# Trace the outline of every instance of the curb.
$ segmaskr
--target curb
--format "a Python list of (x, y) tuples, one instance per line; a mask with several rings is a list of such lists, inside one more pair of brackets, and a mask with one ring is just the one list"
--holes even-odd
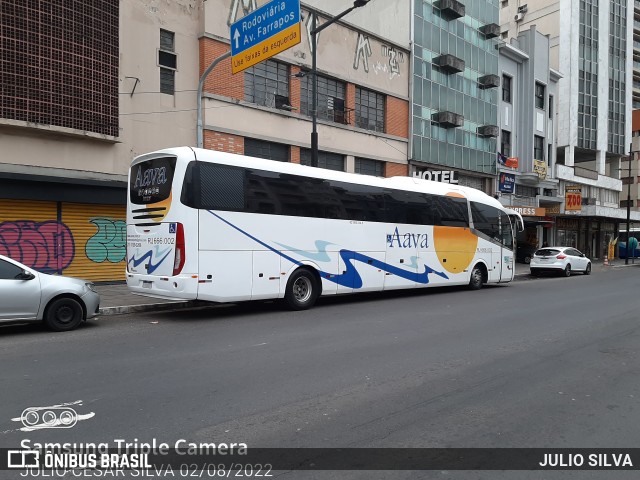
[(139, 312), (158, 311), (176, 309), (190, 308), (202, 305), (197, 301), (178, 301), (174, 302), (170, 302), (155, 304), (132, 305), (128, 306), (119, 306), (100, 308), (99, 313), (100, 316), (120, 315)]

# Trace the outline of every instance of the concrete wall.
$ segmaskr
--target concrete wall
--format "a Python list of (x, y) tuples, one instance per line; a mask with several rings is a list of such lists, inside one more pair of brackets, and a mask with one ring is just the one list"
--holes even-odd
[[(409, 1), (372, 0), (367, 6), (356, 9), (336, 23), (319, 33), (317, 40), (317, 67), (319, 72), (381, 92), (408, 98), (410, 62), (409, 52), (410, 38), (410, 22)], [(276, 56), (279, 60), (305, 68), (311, 68), (312, 60), (309, 31), (311, 27), (310, 6), (319, 12), (318, 26), (324, 22), (321, 14), (334, 15), (348, 8), (353, 3), (334, 0), (303, 3), (301, 10), (304, 17), (301, 30), (302, 42)], [(243, 0), (210, 0), (205, 3), (204, 30), (206, 36), (228, 41), (230, 37), (230, 24), (244, 16)], [(263, 0), (245, 0), (251, 12), (256, 4), (258, 8), (268, 2)]]
[[(153, 0), (122, 0), (120, 4), (120, 59), (119, 86), (120, 132), (117, 142), (102, 141), (77, 132), (43, 126), (32, 126), (35, 128), (7, 127), (5, 122), (0, 122), (0, 170), (3, 163), (21, 165), (26, 173), (37, 173), (34, 167), (50, 167), (64, 169), (69, 176), (104, 179), (106, 174), (123, 180), (132, 158), (137, 154), (170, 146), (195, 144), (196, 98), (194, 90), (198, 76), (198, 16), (202, 10), (202, 0), (177, 0), (169, 2), (160, 2)], [(157, 60), (161, 27), (174, 32), (178, 65), (175, 96), (159, 93), (160, 76)]]

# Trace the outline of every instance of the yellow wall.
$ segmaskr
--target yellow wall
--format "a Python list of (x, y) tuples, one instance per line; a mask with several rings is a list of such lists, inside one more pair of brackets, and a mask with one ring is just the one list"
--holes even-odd
[(48, 273), (60, 273), (70, 276), (75, 276), (95, 281), (124, 281), (126, 235), (125, 206), (64, 203), (0, 199), (0, 254), (8, 256), (33, 268)]

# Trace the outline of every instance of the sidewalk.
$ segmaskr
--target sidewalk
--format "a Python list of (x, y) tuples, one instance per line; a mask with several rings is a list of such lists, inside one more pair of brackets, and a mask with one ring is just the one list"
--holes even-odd
[[(197, 301), (175, 301), (159, 299), (137, 295), (130, 293), (125, 283), (97, 285), (96, 288), (101, 297), (100, 310), (100, 315), (112, 315), (132, 313), (136, 312), (155, 311), (191, 307), (199, 305)], [(612, 266), (604, 266), (602, 260), (594, 260), (592, 264), (593, 273), (596, 273), (607, 270), (627, 267), (640, 266), (640, 258), (634, 264), (624, 265), (624, 259), (615, 259)], [(529, 275), (529, 266), (521, 263), (516, 263), (515, 272), (516, 277)]]
[(100, 315), (113, 315), (149, 311), (156, 311), (194, 306), (197, 303), (186, 301), (176, 301), (147, 297), (130, 293), (125, 282), (116, 284), (96, 284), (95, 287), (101, 298), (100, 305)]

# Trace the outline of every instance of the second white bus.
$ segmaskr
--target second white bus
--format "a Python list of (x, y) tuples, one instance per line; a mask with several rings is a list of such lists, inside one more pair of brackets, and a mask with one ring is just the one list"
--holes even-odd
[(283, 298), (291, 309), (307, 309), (322, 295), (465, 284), (476, 290), (486, 284), (510, 282), (514, 277), (514, 231), (509, 212), (495, 199), (476, 189), (407, 177), (382, 178), (341, 172), (182, 146), (146, 154), (134, 159), (130, 168), (127, 219), (127, 284), (131, 292), (161, 298), (226, 302)]

